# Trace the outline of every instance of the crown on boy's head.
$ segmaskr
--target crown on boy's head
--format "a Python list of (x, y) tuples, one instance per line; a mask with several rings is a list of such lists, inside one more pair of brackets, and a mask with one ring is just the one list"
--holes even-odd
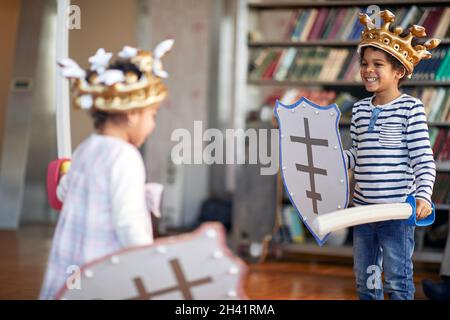
[(117, 112), (146, 107), (164, 100), (167, 95), (167, 88), (161, 80), (168, 77), (168, 73), (163, 69), (161, 59), (173, 46), (174, 40), (165, 40), (158, 44), (152, 52), (126, 46), (118, 54), (119, 58), (113, 66), (109, 62), (113, 53), (108, 53), (102, 48), (97, 50), (96, 54), (89, 58), (90, 67), (88, 72), (80, 68), (76, 62), (68, 58), (59, 60), (58, 63), (62, 70), (62, 75), (71, 80), (72, 97), (75, 106), (84, 109), (94, 109), (109, 112)]
[(440, 39), (431, 39), (422, 44), (412, 46), (412, 41), (414, 37), (422, 38), (426, 36), (425, 28), (421, 26), (415, 25), (409, 28), (409, 34), (405, 36), (401, 36), (404, 30), (400, 27), (395, 27), (392, 33), (389, 29), (390, 25), (394, 22), (395, 18), (394, 14), (388, 10), (380, 11), (380, 17), (384, 20), (384, 24), (379, 28), (376, 27), (368, 15), (364, 13), (359, 13), (359, 20), (365, 27), (361, 35), (361, 39), (358, 46), (358, 52), (361, 47), (369, 46), (373, 46), (383, 50), (390, 54), (400, 61), (406, 69), (406, 75), (410, 78), (416, 65), (423, 59), (429, 59), (432, 55), (428, 50), (436, 47), (440, 44)]

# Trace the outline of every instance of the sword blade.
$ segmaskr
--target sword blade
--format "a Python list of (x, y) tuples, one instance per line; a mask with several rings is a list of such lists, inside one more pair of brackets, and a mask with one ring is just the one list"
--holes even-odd
[[(58, 158), (71, 158), (71, 141), (70, 118), (69, 86), (68, 80), (63, 77), (57, 69), (56, 78), (56, 111), (57, 133), (57, 144)], [(70, 0), (57, 0), (57, 18), (56, 41), (56, 59), (67, 58), (68, 56), (69, 33), (68, 22), (68, 9), (70, 5)]]

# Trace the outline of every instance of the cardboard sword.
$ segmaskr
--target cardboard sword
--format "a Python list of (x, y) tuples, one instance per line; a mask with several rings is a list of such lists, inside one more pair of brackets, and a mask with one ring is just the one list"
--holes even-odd
[[(49, 204), (56, 210), (60, 210), (62, 205), (56, 194), (58, 182), (62, 174), (66, 173), (70, 165), (71, 151), (70, 111), (69, 92), (69, 81), (56, 69), (56, 95), (55, 99), (56, 105), (57, 146), (58, 158), (49, 163), (47, 173), (47, 189)], [(70, 6), (70, 0), (57, 0), (57, 16), (56, 39), (56, 61), (68, 57), (69, 34), (68, 21), (68, 10)]]

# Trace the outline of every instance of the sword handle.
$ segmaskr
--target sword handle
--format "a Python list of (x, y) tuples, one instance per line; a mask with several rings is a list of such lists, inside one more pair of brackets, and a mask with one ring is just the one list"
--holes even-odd
[(60, 211), (62, 207), (62, 202), (58, 199), (57, 194), (57, 188), (60, 180), (63, 175), (67, 174), (70, 167), (71, 160), (67, 158), (57, 159), (50, 162), (47, 169), (47, 194), (49, 203), (52, 208), (58, 211)]

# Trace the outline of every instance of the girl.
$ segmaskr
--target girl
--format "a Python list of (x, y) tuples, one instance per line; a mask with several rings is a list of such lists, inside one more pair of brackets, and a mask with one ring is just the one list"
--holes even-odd
[(56, 228), (44, 282), (39, 299), (53, 299), (63, 287), (74, 266), (80, 268), (86, 263), (112, 253), (125, 247), (152, 244), (153, 238), (149, 209), (157, 214), (161, 188), (152, 184), (145, 186), (145, 170), (142, 158), (138, 149), (155, 128), (155, 120), (161, 101), (167, 96), (167, 90), (160, 78), (167, 76), (159, 60), (173, 45), (173, 40), (166, 40), (156, 47), (153, 54), (126, 46), (119, 54), (121, 59), (114, 64), (108, 65), (111, 55), (102, 49), (98, 50), (96, 55), (90, 58), (91, 68), (87, 74), (71, 59), (60, 61), (64, 75), (72, 80), (72, 90), (75, 106), (89, 110), (94, 122), (95, 133), (80, 144), (74, 153), (70, 169), (67, 174), (62, 178), (58, 187), (58, 195), (63, 205)]

